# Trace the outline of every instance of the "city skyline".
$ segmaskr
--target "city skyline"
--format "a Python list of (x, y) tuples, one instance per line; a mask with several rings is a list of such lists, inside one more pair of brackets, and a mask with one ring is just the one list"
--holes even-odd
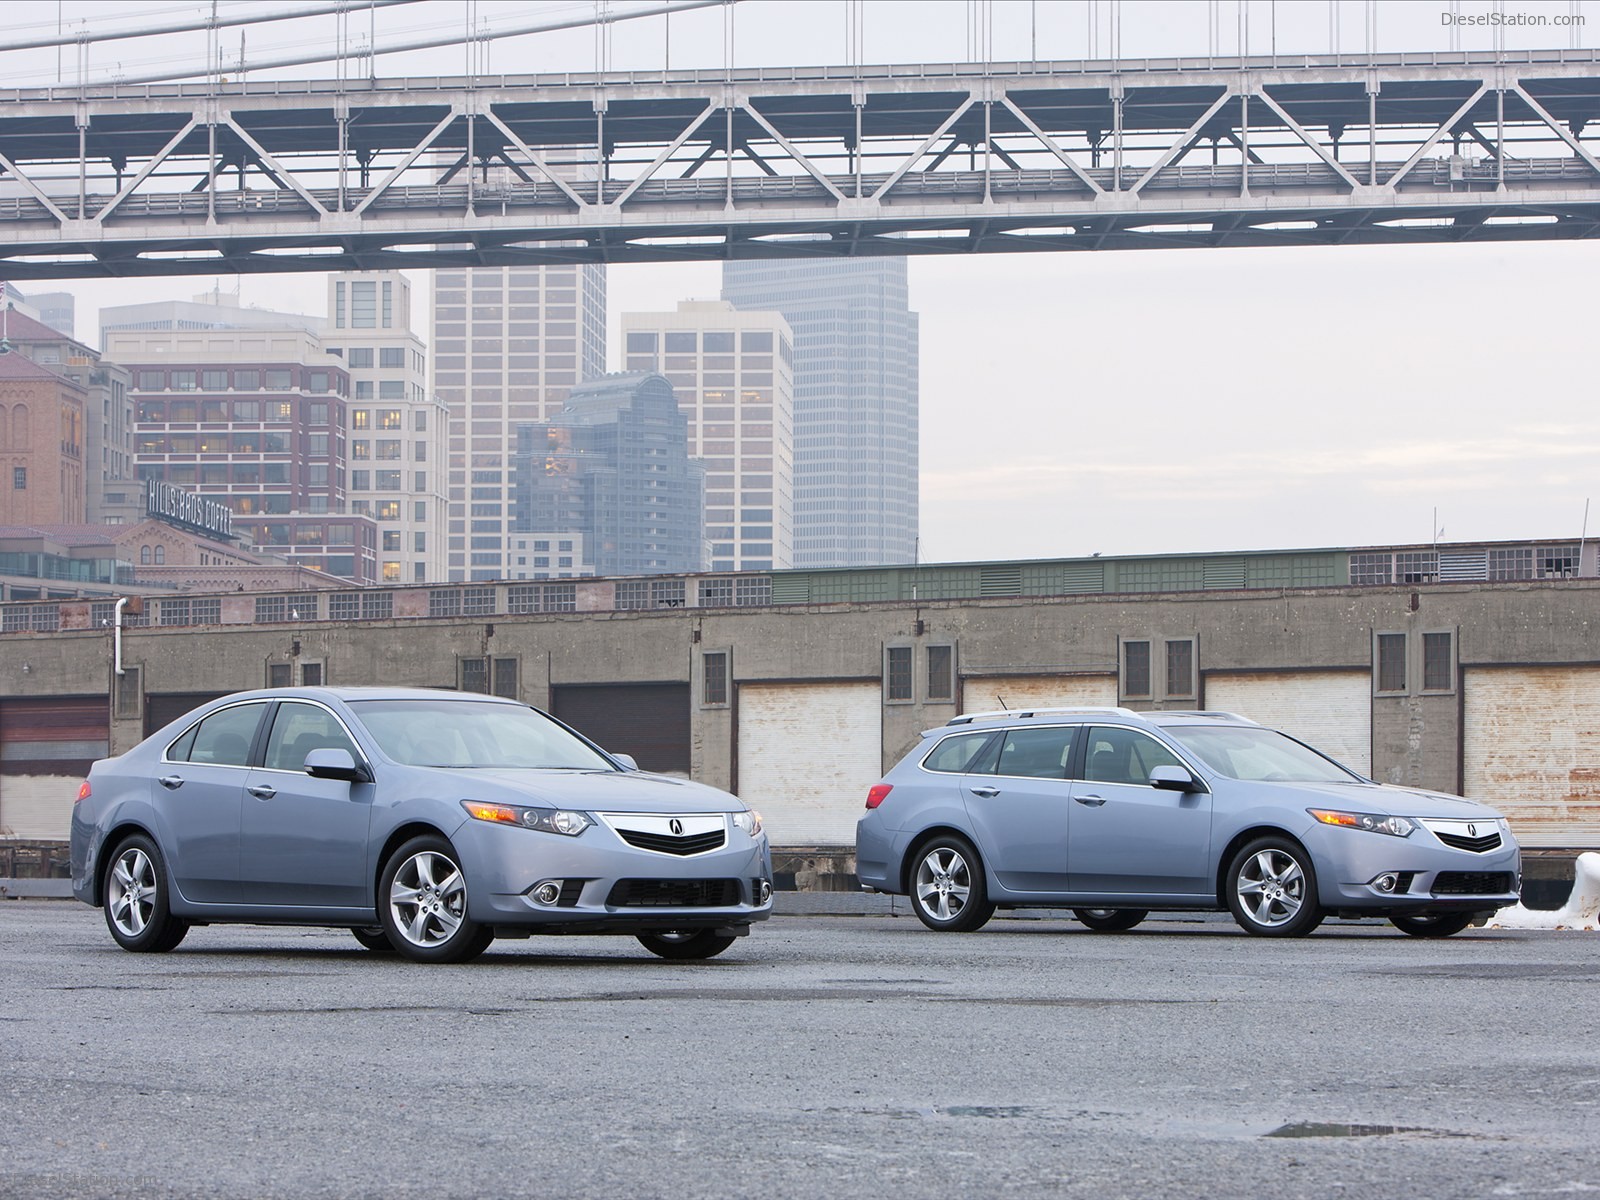
[[(1521, 244), (1180, 251), (911, 260), (910, 301), (923, 320), (919, 557), (925, 561), (1426, 542), (1439, 534), (1452, 541), (1580, 535), (1600, 453), (1600, 430), (1580, 328), (1600, 245), (1532, 242)], [(1373, 43), (1360, 6), (1280, 1), (1273, 5), (1123, 5), (1123, 55), (1360, 52)], [(1070, 59), (1109, 50), (1108, 3), (1091, 33), (1084, 5), (996, 4), (989, 57)], [(963, 4), (932, 4), (917, 24), (894, 26), (891, 7), (868, 3), (858, 61), (970, 61), (976, 57)], [(739, 64), (842, 62), (846, 22), (793, 20), (795, 5), (739, 6)], [(717, 263), (610, 267), (611, 369), (620, 369), (618, 325), (622, 311), (669, 311), (680, 300), (718, 295)], [(1373, 9), (1377, 50), (1488, 50), (1497, 34), (1485, 24), (1443, 28), (1428, 6), (1381, 3)], [(710, 68), (722, 63), (721, 14), (707, 10), (671, 18), (671, 66)], [(85, 307), (150, 295), (186, 297), (211, 282), (197, 278), (38, 285), (38, 290), (71, 290)], [(607, 65), (618, 71), (662, 66), (664, 21), (619, 23), (606, 40)], [(540, 69), (588, 69), (599, 42), (588, 29), (533, 40)], [(1501, 31), (1508, 49), (1593, 45), (1592, 4), (1590, 26), (1572, 31), (1521, 24)], [(380, 58), (379, 73), (460, 72), (464, 47)], [(316, 293), (320, 277), (244, 279), (245, 302), (283, 308), (282, 294)], [(1568, 13), (1568, 3), (1530, 1), (1518, 12), (1549, 17)], [(57, 55), (39, 51), (30, 62), (43, 83), (57, 74)], [(22, 17), (54, 29), (58, 7), (31, 4)], [(135, 8), (67, 4), (68, 20)], [(485, 71), (515, 69), (518, 58), (496, 45)], [(278, 78), (328, 76), (328, 65), (277, 71)], [(1491, 5), (1466, 0), (1463, 14), (1487, 13)]]

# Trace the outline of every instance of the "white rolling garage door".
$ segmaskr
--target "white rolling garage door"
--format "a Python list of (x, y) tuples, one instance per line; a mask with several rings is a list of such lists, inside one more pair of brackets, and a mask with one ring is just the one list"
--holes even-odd
[(854, 846), (856, 822), (862, 814), (868, 789), (883, 775), (881, 685), (871, 682), (844, 684), (741, 685), (738, 690), (738, 795), (762, 814), (774, 846)]
[(1311, 745), (1365, 776), (1371, 774), (1371, 676), (1366, 672), (1262, 673), (1207, 676), (1205, 686), (1205, 708), (1231, 712), (1283, 731)]
[(1600, 668), (1475, 668), (1462, 671), (1464, 697), (1464, 786), (1466, 795), (1505, 812), (1519, 841), (1529, 847), (1600, 848)]
[(973, 676), (962, 680), (962, 710), (968, 712), (996, 711), (1001, 709), (1018, 710), (1048, 707), (1115, 707), (1118, 701), (1116, 676)]

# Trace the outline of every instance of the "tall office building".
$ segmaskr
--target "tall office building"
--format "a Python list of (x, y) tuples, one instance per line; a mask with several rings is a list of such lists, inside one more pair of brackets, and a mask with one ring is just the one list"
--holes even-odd
[(776, 310), (789, 322), (794, 338), (794, 564), (795, 568), (906, 563), (916, 559), (918, 528), (918, 316), (908, 309), (906, 262), (903, 258), (725, 261), (721, 296), (741, 310)]
[(379, 525), (378, 580), (390, 584), (442, 581), (447, 500), (444, 475), (445, 406), (428, 391), (425, 345), (411, 325), (411, 282), (399, 272), (335, 273), (328, 282), (329, 323), (323, 340), (328, 353), (339, 356), (349, 374), (351, 394), (345, 410), (350, 512), (373, 517)]
[(716, 571), (788, 569), (792, 564), (793, 479), (793, 343), (788, 323), (774, 311), (740, 311), (727, 301), (685, 301), (674, 312), (623, 314), (622, 323), (628, 372), (659, 371), (670, 380), (687, 421), (689, 453), (703, 462), (706, 473), (706, 538), (710, 548), (709, 569)]
[[(552, 421), (519, 425), (517, 447), (513, 460), (514, 532), (526, 536), (533, 562), (513, 567), (511, 578), (550, 578), (591, 572), (607, 576), (697, 572), (703, 568), (703, 466), (690, 458), (686, 421), (668, 380), (657, 373), (633, 372), (606, 376), (574, 387), (561, 414)], [(560, 542), (570, 538), (573, 563), (549, 562), (549, 545), (540, 553), (539, 542)]]
[(446, 570), (449, 581), (509, 578), (514, 572), (509, 539), (514, 505), (512, 461), (519, 425), (552, 420), (560, 413), (573, 386), (605, 373), (605, 274), (603, 266), (573, 266), (443, 269), (434, 276), (433, 313), (434, 391), (448, 409), (447, 484), (449, 503)]

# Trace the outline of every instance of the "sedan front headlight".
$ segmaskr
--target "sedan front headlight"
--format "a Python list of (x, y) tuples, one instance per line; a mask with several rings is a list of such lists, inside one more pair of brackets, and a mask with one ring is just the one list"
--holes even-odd
[(594, 823), (585, 813), (569, 810), (555, 810), (462, 800), (461, 804), (470, 816), (479, 820), (513, 825), (568, 836), (577, 836)]
[(746, 810), (729, 814), (733, 826), (753, 838), (757, 836), (762, 832), (763, 824), (760, 813), (755, 810)]
[(1342, 827), (1357, 829), (1400, 837), (1408, 837), (1417, 827), (1416, 823), (1407, 817), (1345, 811), (1308, 809), (1309, 814), (1322, 823)]

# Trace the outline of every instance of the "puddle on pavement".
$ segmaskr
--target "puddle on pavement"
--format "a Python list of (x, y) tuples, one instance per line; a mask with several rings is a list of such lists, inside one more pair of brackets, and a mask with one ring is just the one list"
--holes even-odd
[(1268, 1138), (1356, 1138), (1398, 1135), (1411, 1135), (1425, 1137), (1466, 1137), (1471, 1135), (1457, 1132), (1419, 1127), (1408, 1127), (1395, 1125), (1310, 1122), (1298, 1122), (1281, 1126), (1263, 1135)]

